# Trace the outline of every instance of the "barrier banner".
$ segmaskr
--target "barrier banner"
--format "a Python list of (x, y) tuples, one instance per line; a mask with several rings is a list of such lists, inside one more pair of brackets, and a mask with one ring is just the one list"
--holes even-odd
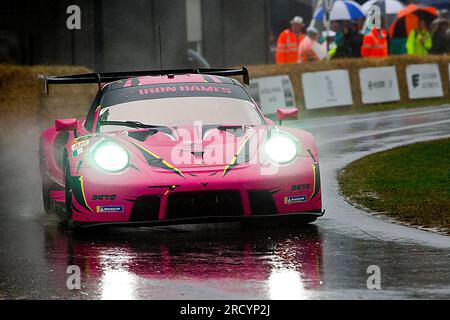
[(387, 102), (400, 100), (400, 96), (396, 68), (393, 66), (389, 66), (385, 67), (365, 68), (359, 69), (360, 89), (361, 87), (362, 102), (365, 104)]
[(414, 64), (406, 66), (406, 73), (408, 90), (409, 98), (414, 99), (434, 97), (443, 97), (443, 91), (441, 79), (438, 64)]
[(250, 80), (250, 93), (254, 99), (261, 108), (263, 114), (275, 114), (277, 108), (292, 107), (296, 107), (295, 101), (295, 97), (292, 85), (288, 75), (281, 75), (275, 76), (257, 78)]
[(353, 105), (349, 75), (348, 70), (333, 70), (331, 71), (310, 72), (302, 74), (303, 93), (304, 95), (306, 109), (314, 109), (337, 106)]

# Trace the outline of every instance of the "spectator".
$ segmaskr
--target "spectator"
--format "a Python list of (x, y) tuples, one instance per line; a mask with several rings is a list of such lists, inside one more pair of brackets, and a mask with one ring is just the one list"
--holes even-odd
[(344, 25), (343, 32), (343, 37), (340, 44), (338, 44), (336, 51), (333, 58), (356, 58), (360, 57), (360, 52), (362, 41), (363, 36), (359, 33), (358, 22), (356, 21), (352, 21), (348, 24)]
[(389, 54), (392, 55), (402, 55), (407, 54), (406, 45), (406, 38), (404, 37), (395, 37), (389, 39)]
[(361, 50), (361, 57), (384, 57), (388, 56), (388, 46), (387, 35), (386, 30), (382, 29), (378, 29), (373, 26), (369, 33), (364, 36), (362, 45)]
[(421, 18), (418, 23), (418, 27), (415, 29), (410, 31), (410, 33), (408, 36), (406, 46), (408, 55), (414, 55), (423, 56), (428, 54), (428, 52), (432, 47), (432, 39), (430, 34), (427, 29), (425, 21)]
[(322, 38), (326, 40), (322, 43), (322, 46), (326, 53), (327, 51), (329, 56), (329, 57), (333, 57), (336, 52), (337, 46), (335, 42), (335, 40), (336, 32), (335, 32), (331, 30), (329, 31), (323, 31), (322, 34)]
[(302, 41), (299, 46), (298, 51), (298, 63), (304, 63), (316, 61), (323, 59), (326, 55), (326, 52), (323, 51), (321, 46), (317, 41), (318, 36), (318, 32), (316, 28), (312, 27), (308, 27), (307, 31), (307, 35)]
[[(447, 20), (449, 23), (450, 26), (450, 18), (449, 11), (446, 9), (442, 9), (440, 12), (440, 17), (443, 19)], [(450, 28), (448, 28), (446, 32), (447, 41), (450, 42)]]
[(342, 42), (343, 38), (343, 34), (340, 30), (340, 27), (338, 22), (336, 21), (331, 21), (330, 24), (330, 30), (336, 32), (335, 38), (335, 42), (337, 46), (338, 45)]
[(442, 9), (440, 12), (440, 17), (443, 19), (449, 20), (450, 19), (449, 12), (447, 9)]
[(430, 53), (435, 54), (445, 54), (449, 52), (450, 51), (450, 47), (449, 40), (446, 34), (449, 26), (449, 22), (447, 19), (439, 18), (433, 23), (436, 25), (436, 29), (433, 33), (432, 40), (432, 48), (430, 49)]
[(276, 63), (279, 64), (293, 63), (297, 63), (298, 59), (298, 48), (304, 36), (301, 32), (304, 25), (303, 22), (303, 18), (299, 16), (295, 16), (290, 22), (290, 28), (286, 29), (280, 33), (277, 41), (276, 54)]

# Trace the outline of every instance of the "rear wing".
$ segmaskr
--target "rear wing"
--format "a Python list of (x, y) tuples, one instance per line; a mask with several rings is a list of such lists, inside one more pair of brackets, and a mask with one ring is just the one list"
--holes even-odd
[(169, 76), (179, 74), (199, 74), (223, 76), (243, 76), (243, 82), (249, 86), (249, 75), (247, 67), (242, 67), (239, 69), (185, 69), (163, 70), (136, 71), (124, 72), (93, 73), (79, 74), (75, 75), (53, 76), (48, 76), (42, 75), (39, 77), (43, 80), (44, 88), (44, 92), (47, 96), (49, 93), (49, 84), (84, 84), (97, 83), (100, 91), (101, 87), (101, 84), (129, 78), (147, 76), (158, 76), (165, 75)]

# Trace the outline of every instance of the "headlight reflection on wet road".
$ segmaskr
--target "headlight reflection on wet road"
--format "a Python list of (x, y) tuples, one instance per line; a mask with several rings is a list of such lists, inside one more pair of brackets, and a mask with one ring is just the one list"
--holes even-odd
[(131, 272), (128, 271), (129, 266), (132, 262), (133, 258), (125, 249), (120, 249), (115, 251), (109, 250), (101, 251), (99, 255), (100, 265), (102, 269), (102, 275), (99, 281), (101, 290), (101, 299), (108, 300), (113, 300), (117, 299), (126, 300), (131, 300), (136, 298), (135, 293), (137, 280), (135, 275)]
[(123, 270), (109, 270), (105, 271), (100, 281), (101, 291), (101, 299), (108, 300), (113, 300), (117, 299), (124, 300), (130, 300), (135, 299), (135, 289), (136, 281), (135, 276), (131, 273), (127, 271)]
[(276, 270), (271, 273), (269, 277), (268, 282), (269, 290), (271, 299), (281, 299), (285, 300), (294, 299), (306, 299), (308, 295), (303, 283), (300, 273), (294, 270), (285, 269), (287, 270)]

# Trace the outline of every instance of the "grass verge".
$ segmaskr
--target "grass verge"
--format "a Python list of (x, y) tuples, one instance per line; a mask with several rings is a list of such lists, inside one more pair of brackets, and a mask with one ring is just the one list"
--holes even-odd
[(373, 211), (381, 213), (400, 221), (413, 225), (440, 229), (450, 235), (450, 139), (444, 139), (435, 141), (418, 143), (370, 155), (352, 163), (339, 174), (339, 181), (342, 192), (348, 199)]

